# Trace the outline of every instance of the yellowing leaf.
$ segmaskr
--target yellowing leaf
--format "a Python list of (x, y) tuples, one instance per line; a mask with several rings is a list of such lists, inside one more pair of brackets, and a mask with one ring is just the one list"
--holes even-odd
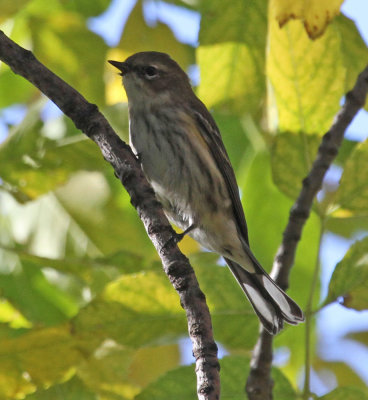
[(20, 394), (29, 392), (32, 387), (47, 385), (65, 378), (70, 370), (81, 358), (80, 352), (75, 349), (71, 337), (68, 324), (63, 326), (54, 327), (43, 329), (36, 329), (28, 333), (15, 337), (2, 338), (0, 345), (0, 398), (12, 398), (16, 393)]
[(267, 2), (263, 0), (255, 0), (250, 2), (241, 0), (232, 1), (231, 7), (224, 7), (223, 2), (219, 0), (206, 0), (201, 3), (200, 7), (202, 14), (200, 37), (200, 45), (197, 51), (197, 60), (201, 73), (201, 80), (198, 92), (199, 97), (205, 102), (208, 107), (215, 107), (227, 112), (244, 113), (257, 111), (261, 105), (265, 90), (265, 82), (264, 69), (267, 28)]
[(304, 24), (304, 26), (310, 38), (315, 39), (323, 34), (328, 24), (335, 16), (339, 14), (340, 7), (344, 0), (273, 0), (271, 3), (271, 10), (272, 12), (271, 17), (276, 19), (281, 27), (291, 19), (300, 19)]
[(244, 43), (228, 42), (204, 46), (200, 46), (197, 51), (197, 60), (201, 70), (201, 81), (198, 92), (198, 95), (205, 104), (209, 107), (221, 108), (221, 110), (231, 111), (237, 113), (244, 113), (255, 110), (260, 104), (260, 98), (264, 91), (264, 75), (259, 71), (262, 71), (263, 60), (262, 57), (256, 57), (258, 52), (251, 49)]
[(315, 41), (310, 40), (306, 34), (300, 21), (292, 21), (285, 27), (281, 29), (274, 20), (269, 23), (269, 47), (267, 61), (267, 72), (271, 86), (271, 93), (274, 97), (278, 113), (279, 130), (287, 131), (322, 134), (329, 128), (336, 113), (340, 107), (339, 103), (345, 89), (346, 69), (342, 60), (340, 37), (337, 33), (335, 27), (331, 26), (319, 40)]

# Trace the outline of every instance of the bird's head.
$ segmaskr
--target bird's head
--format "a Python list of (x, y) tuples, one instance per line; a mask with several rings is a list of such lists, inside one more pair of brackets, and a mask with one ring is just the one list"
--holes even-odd
[(178, 98), (184, 95), (188, 90), (192, 91), (188, 77), (178, 64), (165, 53), (149, 51), (151, 52), (139, 52), (129, 57), (123, 62), (109, 60), (109, 63), (120, 70), (120, 74), (123, 78), (123, 84), (127, 94), (129, 103), (133, 103), (147, 101), (153, 101), (157, 97), (171, 101), (173, 96)]

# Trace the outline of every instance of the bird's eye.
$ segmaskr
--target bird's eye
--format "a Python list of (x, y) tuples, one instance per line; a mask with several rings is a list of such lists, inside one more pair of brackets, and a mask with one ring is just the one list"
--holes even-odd
[(153, 66), (149, 66), (144, 69), (145, 76), (149, 79), (155, 78), (158, 74), (157, 68)]

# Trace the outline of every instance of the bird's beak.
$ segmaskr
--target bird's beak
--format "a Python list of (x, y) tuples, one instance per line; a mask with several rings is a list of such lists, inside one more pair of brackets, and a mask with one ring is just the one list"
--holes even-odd
[(123, 76), (128, 73), (130, 69), (128, 64), (125, 62), (120, 62), (112, 60), (108, 60), (109, 63), (121, 71), (120, 75)]

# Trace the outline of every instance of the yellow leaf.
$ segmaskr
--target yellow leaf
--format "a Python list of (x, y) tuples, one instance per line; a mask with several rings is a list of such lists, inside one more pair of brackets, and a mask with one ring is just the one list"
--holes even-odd
[(330, 21), (337, 15), (339, 14), (340, 7), (344, 0), (301, 0), (297, 1), (293, 0), (275, 0), (271, 2), (271, 8), (272, 12), (271, 17), (276, 19), (281, 27), (291, 19), (300, 19), (303, 23), (306, 30), (310, 38), (315, 39), (322, 35)]
[[(335, 115), (340, 107), (340, 100), (345, 90), (346, 68), (344, 64), (341, 46), (341, 38), (336, 26), (330, 26), (319, 40), (313, 41), (306, 34), (300, 21), (292, 21), (285, 27), (281, 29), (275, 20), (271, 20), (269, 26), (269, 43), (267, 57), (267, 74), (270, 80), (269, 91), (269, 103), (274, 98), (278, 113), (278, 126), (280, 130), (286, 131), (323, 134), (329, 128)], [(272, 104), (268, 104), (269, 110), (273, 110)], [(275, 125), (270, 119), (269, 113), (269, 125)]]
[(260, 70), (262, 68), (263, 60), (257, 49), (253, 49), (244, 43), (238, 42), (227, 42), (210, 45), (200, 46), (197, 51), (197, 60), (202, 72), (198, 95), (205, 104), (209, 107), (221, 107), (222, 110), (231, 111), (238, 113), (244, 113), (248, 111), (254, 111), (260, 103), (260, 98), (264, 90), (264, 77)]

